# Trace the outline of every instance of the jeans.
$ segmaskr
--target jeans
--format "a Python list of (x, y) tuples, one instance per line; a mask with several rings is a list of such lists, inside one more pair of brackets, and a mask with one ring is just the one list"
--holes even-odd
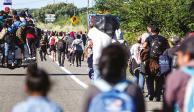
[(9, 44), (7, 43), (5, 43), (4, 46), (4, 54), (7, 58), (9, 49)]
[(27, 37), (26, 42), (28, 48), (28, 52), (31, 57), (35, 57), (36, 55), (35, 41), (36, 40), (32, 38), (28, 38)]
[(63, 66), (64, 65), (65, 57), (65, 52), (63, 51), (58, 51), (58, 61), (60, 66)]
[(93, 76), (94, 74), (93, 79), (95, 81), (100, 78), (99, 74), (100, 74), (98, 67), (99, 66), (94, 64), (93, 67), (93, 72), (94, 70)]
[(138, 85), (143, 92), (144, 89), (144, 83), (145, 79), (144, 81), (144, 75), (138, 71), (134, 74), (134, 80)]
[(76, 58), (76, 62), (77, 66), (81, 66), (81, 59), (83, 52), (84, 51), (76, 50), (75, 53)]

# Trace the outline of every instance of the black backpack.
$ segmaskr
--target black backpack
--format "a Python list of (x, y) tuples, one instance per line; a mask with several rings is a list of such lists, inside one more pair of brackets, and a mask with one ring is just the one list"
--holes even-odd
[(61, 51), (65, 50), (65, 41), (62, 39), (60, 39), (57, 44), (57, 48), (60, 52)]
[(160, 42), (159, 37), (154, 37), (152, 42), (151, 45), (150, 52), (150, 56), (153, 58), (159, 58), (159, 57), (162, 53), (162, 48), (161, 48), (162, 46), (162, 42)]

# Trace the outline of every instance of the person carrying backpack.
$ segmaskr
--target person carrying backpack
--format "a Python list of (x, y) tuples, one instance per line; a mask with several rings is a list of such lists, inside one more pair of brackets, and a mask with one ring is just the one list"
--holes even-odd
[(167, 39), (159, 35), (159, 29), (156, 25), (152, 25), (151, 27), (151, 31), (150, 35), (146, 40), (143, 46), (146, 49), (148, 49), (148, 62), (150, 62), (146, 65), (149, 69), (147, 80), (148, 90), (149, 95), (149, 100), (152, 101), (156, 96), (156, 100), (159, 101), (160, 101), (161, 97), (161, 93), (163, 81), (163, 77), (160, 73), (159, 60), (160, 57), (167, 48), (169, 48), (169, 45)]
[(123, 74), (124, 72), (127, 68), (128, 58), (128, 54), (126, 50), (120, 45), (115, 43), (110, 45), (106, 47), (102, 50), (102, 54), (99, 60), (99, 66), (100, 78), (95, 81), (93, 85), (91, 85), (86, 93), (86, 96), (83, 109), (82, 112), (145, 112), (145, 107), (143, 95), (141, 91), (136, 85), (129, 81), (125, 79)]
[(194, 75), (194, 48), (194, 36), (191, 38), (189, 38), (183, 41), (180, 45), (177, 52), (177, 63), (179, 67), (176, 71), (175, 69), (171, 74), (170, 73), (167, 77), (165, 85), (164, 98), (164, 112), (185, 112), (184, 110), (185, 106), (190, 106), (184, 104), (185, 100), (185, 94), (189, 91), (186, 91), (187, 86), (189, 81)]
[(46, 62), (47, 58), (46, 60), (47, 50), (47, 44), (45, 39), (44, 41), (44, 38), (40, 40), (40, 49), (39, 53), (40, 55), (41, 61), (45, 60)]
[(185, 107), (184, 108), (184, 112), (194, 112), (194, 78), (192, 75), (192, 77), (189, 81), (186, 88), (185, 99), (184, 103)]
[(50, 47), (50, 50), (49, 50), (51, 54), (53, 63), (55, 60), (56, 62), (56, 37), (54, 32), (52, 32), (51, 35), (49, 43)]
[(51, 87), (51, 82), (48, 74), (43, 70), (38, 68), (34, 65), (30, 65), (28, 68), (27, 73), (25, 80), (25, 91), (28, 96), (28, 98), (24, 101), (21, 102), (14, 106), (11, 112), (63, 112), (63, 109), (55, 103), (50, 100), (49, 101), (48, 95), (47, 97), (49, 91)]
[(76, 67), (80, 67), (79, 66), (81, 67), (81, 58), (83, 53), (84, 47), (82, 39), (81, 41), (81, 36), (79, 35), (77, 35), (77, 38), (73, 41), (72, 46), (74, 50), (76, 59), (76, 65), (77, 63)]
[(133, 45), (132, 46), (130, 50), (131, 56), (130, 60), (131, 62), (130, 69), (132, 73), (132, 74), (134, 77), (134, 81), (138, 84), (142, 91), (143, 91), (144, 87), (144, 78), (143, 74), (140, 73), (140, 65), (141, 61), (140, 57), (141, 45), (141, 39), (138, 39), (137, 43), (136, 43)]
[(61, 33), (60, 32), (58, 39), (57, 45), (58, 59), (59, 66), (64, 66), (65, 54), (66, 50), (65, 52), (66, 49), (65, 46), (66, 48), (66, 42), (64, 40), (64, 38), (63, 38)]

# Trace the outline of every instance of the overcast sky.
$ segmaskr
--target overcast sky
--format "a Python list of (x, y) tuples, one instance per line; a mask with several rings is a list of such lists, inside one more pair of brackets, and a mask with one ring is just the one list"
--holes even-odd
[[(56, 2), (55, 3), (63, 2), (74, 3), (77, 7), (81, 8), (79, 7), (86, 7), (87, 5), (87, 0), (17, 0), (12, 0), (13, 4), (13, 6), (11, 6), (15, 9), (22, 8), (38, 8), (48, 5), (46, 4), (50, 4), (54, 3), (54, 1)], [(5, 0), (0, 0), (0, 7), (2, 7), (3, 1)], [(94, 0), (90, 0), (90, 5), (94, 4)]]

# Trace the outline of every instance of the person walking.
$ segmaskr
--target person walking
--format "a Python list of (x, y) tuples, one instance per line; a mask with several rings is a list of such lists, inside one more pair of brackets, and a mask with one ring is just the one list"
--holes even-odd
[(66, 47), (66, 43), (62, 34), (63, 33), (59, 33), (59, 35), (57, 45), (58, 61), (59, 65), (59, 66), (63, 67), (64, 66), (65, 56)]
[(47, 50), (47, 46), (46, 39), (45, 41), (43, 37), (40, 41), (40, 49), (39, 53), (40, 55), (41, 61), (45, 60), (46, 62), (47, 58), (46, 60)]
[(114, 16), (109, 15), (105, 15), (103, 16), (96, 16), (95, 23), (94, 21), (94, 26), (89, 30), (88, 34), (89, 40), (90, 38), (93, 42), (93, 61), (94, 77), (94, 81), (98, 79), (99, 77), (99, 75), (98, 64), (101, 53), (103, 49), (112, 43), (112, 39), (115, 34), (115, 32), (118, 28), (119, 30), (119, 23), (118, 19)]
[(95, 81), (93, 85), (92, 84), (86, 92), (86, 97), (84, 103), (82, 112), (145, 112), (145, 107), (143, 95), (140, 89), (134, 84), (130, 81), (126, 80), (123, 73), (125, 72), (127, 68), (128, 58), (128, 54), (126, 50), (119, 44), (118, 43), (116, 44), (112, 44), (108, 46), (103, 49), (102, 54), (99, 60), (99, 66), (100, 78)]
[(183, 112), (185, 106), (189, 106), (188, 105), (184, 105), (185, 99), (185, 95), (187, 86), (189, 81), (194, 75), (194, 48), (194, 36), (191, 36), (193, 37), (187, 39), (182, 42), (178, 48), (177, 53), (177, 59), (178, 69), (173, 71), (173, 72), (168, 75), (166, 81), (165, 85), (164, 98), (164, 112), (179, 112), (177, 111)]
[(131, 54), (131, 65), (130, 69), (132, 70), (132, 73), (134, 77), (134, 81), (138, 84), (142, 91), (144, 90), (144, 78), (143, 74), (140, 73), (140, 65), (141, 61), (140, 57), (141, 45), (141, 38), (139, 39), (138, 40), (136, 44), (135, 42), (134, 46), (133, 44), (130, 50)]
[(76, 67), (80, 67), (79, 66), (81, 67), (81, 59), (83, 52), (84, 47), (83, 42), (80, 35), (78, 34), (76, 39), (73, 41), (72, 46), (75, 53), (76, 61)]
[(91, 39), (88, 39), (87, 43), (86, 52), (87, 58), (88, 70), (88, 74), (90, 79), (93, 79), (93, 72), (94, 74), (93, 65), (93, 43)]
[(28, 97), (25, 101), (23, 101), (14, 106), (11, 112), (63, 112), (62, 108), (55, 103), (50, 100), (49, 99), (47, 96), (49, 91), (51, 87), (51, 82), (49, 77), (47, 73), (43, 70), (38, 68), (34, 65), (30, 65), (30, 67), (28, 67), (26, 79), (25, 77), (25, 90)]
[(52, 35), (50, 39), (49, 46), (50, 44), (50, 52), (52, 57), (52, 61), (55, 62), (56, 60), (56, 38), (54, 33), (50, 34)]
[(145, 66), (148, 66), (149, 70), (148, 77), (147, 75), (148, 92), (150, 96), (149, 95), (149, 100), (152, 101), (156, 96), (156, 101), (160, 101), (161, 99), (161, 94), (163, 81), (163, 77), (160, 73), (159, 64), (159, 58), (168, 47), (169, 49), (169, 45), (167, 39), (159, 35), (159, 29), (156, 25), (152, 25), (151, 27), (151, 31), (150, 35), (146, 40), (143, 46), (146, 49), (148, 49), (148, 60), (149, 64)]

